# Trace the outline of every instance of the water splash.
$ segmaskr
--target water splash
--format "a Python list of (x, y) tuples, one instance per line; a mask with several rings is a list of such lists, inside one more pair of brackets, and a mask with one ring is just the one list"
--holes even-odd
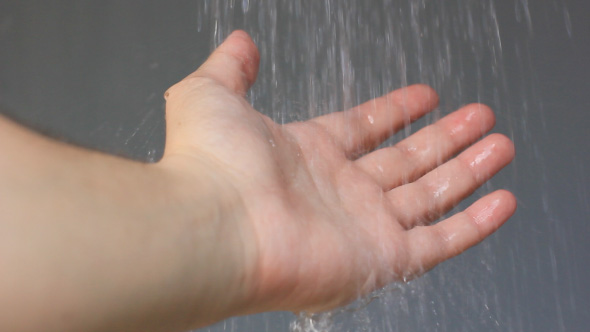
[(332, 319), (333, 313), (325, 313), (323, 314), (315, 315), (311, 315), (300, 314), (297, 319), (290, 324), (290, 332), (332, 332), (334, 327)]

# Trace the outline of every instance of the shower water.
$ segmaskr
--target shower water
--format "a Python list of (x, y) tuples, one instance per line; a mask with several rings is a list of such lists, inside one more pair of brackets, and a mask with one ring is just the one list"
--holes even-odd
[[(383, 145), (391, 145), (467, 103), (478, 102), (490, 105), (497, 115), (499, 131), (531, 147), (530, 151), (519, 151), (525, 159), (540, 166), (529, 175), (537, 179), (544, 179), (543, 159), (527, 126), (544, 126), (543, 104), (535, 89), (535, 75), (530, 62), (529, 44), (534, 35), (535, 23), (528, 0), (494, 1), (457, 0), (443, 1), (415, 0), (342, 1), (330, 0), (307, 1), (301, 0), (202, 0), (198, 4), (197, 28), (203, 38), (210, 38), (212, 51), (235, 29), (243, 29), (250, 34), (259, 48), (261, 58), (259, 78), (247, 96), (255, 108), (279, 123), (302, 121), (321, 115), (350, 108), (399, 88), (416, 83), (429, 84), (439, 93), (441, 102), (438, 108), (418, 122), (407, 126)], [(289, 329), (293, 332), (391, 331), (522, 331), (529, 318), (520, 314), (520, 308), (507, 306), (499, 296), (496, 281), (506, 270), (506, 263), (496, 260), (495, 252), (503, 244), (501, 239), (492, 237), (479, 246), (409, 283), (391, 285), (348, 307), (317, 315), (275, 313), (243, 318), (233, 318), (207, 330), (212, 331), (281, 331)], [(511, 167), (451, 212), (455, 213), (494, 188), (508, 188), (521, 171)], [(554, 12), (563, 16), (564, 28), (571, 37), (572, 31), (569, 12), (561, 1), (555, 1)], [(517, 31), (502, 31), (499, 16), (512, 20)], [(518, 64), (518, 68), (505, 68), (506, 57)], [(542, 180), (536, 183), (541, 197), (546, 190)], [(509, 248), (518, 254), (518, 245)], [(549, 213), (549, 204), (542, 203)], [(513, 272), (518, 268), (511, 262)]]

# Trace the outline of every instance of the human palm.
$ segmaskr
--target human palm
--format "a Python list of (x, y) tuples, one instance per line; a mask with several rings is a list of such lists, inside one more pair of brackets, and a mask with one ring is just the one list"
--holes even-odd
[(431, 224), (513, 159), (513, 144), (504, 136), (493, 134), (470, 146), (494, 125), (494, 116), (483, 104), (466, 106), (391, 147), (372, 150), (393, 133), (436, 107), (439, 98), (430, 88), (420, 85), (410, 86), (346, 111), (333, 113), (304, 122), (279, 125), (253, 109), (242, 97), (256, 78), (258, 54), (250, 38), (243, 32), (233, 33), (214, 53), (201, 68), (167, 92), (168, 140), (164, 162), (171, 156), (182, 156), (185, 160), (203, 159), (228, 186), (227, 190), (240, 197), (244, 212), (239, 220), (242, 240), (256, 248), (248, 278), (261, 310), (275, 309), (320, 311), (342, 304), (389, 282), (407, 279), (425, 272), (440, 262), (456, 255), (485, 238), (500, 226), (515, 211), (515, 198), (507, 191), (498, 191), (483, 197), (466, 210), (432, 226)]

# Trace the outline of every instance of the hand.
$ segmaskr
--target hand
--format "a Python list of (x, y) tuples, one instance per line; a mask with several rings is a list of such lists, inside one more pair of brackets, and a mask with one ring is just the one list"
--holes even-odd
[[(391, 147), (372, 151), (391, 134), (435, 108), (438, 101), (436, 93), (426, 86), (416, 85), (398, 90), (347, 111), (334, 113), (303, 122), (280, 125), (253, 109), (243, 97), (256, 78), (259, 58), (255, 45), (245, 32), (233, 32), (198, 70), (167, 91), (167, 141), (165, 154), (159, 166), (186, 179), (197, 178), (196, 173), (206, 169), (224, 198), (222, 205), (231, 208), (220, 222), (231, 239), (220, 243), (235, 261), (246, 262), (235, 277), (235, 285), (220, 285), (242, 290), (241, 306), (230, 314), (239, 314), (269, 310), (319, 311), (343, 304), (390, 282), (412, 278), (478, 243), (497, 229), (513, 214), (517, 203), (510, 192), (499, 190), (480, 199), (464, 211), (433, 225), (434, 221), (470, 194), (513, 159), (514, 149), (511, 141), (503, 135), (492, 134), (474, 143), (495, 124), (490, 108), (477, 104), (465, 106)], [(187, 180), (185, 186), (194, 184)]]

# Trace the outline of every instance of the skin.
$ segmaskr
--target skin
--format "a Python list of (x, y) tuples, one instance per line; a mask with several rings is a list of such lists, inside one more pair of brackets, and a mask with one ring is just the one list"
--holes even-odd
[(0, 117), (0, 259), (0, 330), (43, 331), (180, 331), (204, 326), (231, 316), (274, 310), (321, 311), (342, 305), (390, 282), (409, 280), (476, 244), (500, 227), (513, 213), (517, 205), (512, 194), (503, 189), (484, 196), (464, 211), (432, 225), (436, 220), (510, 162), (515, 154), (512, 142), (500, 133), (479, 139), (495, 125), (492, 111), (482, 104), (467, 105), (391, 147), (372, 150), (393, 133), (437, 107), (437, 93), (423, 84), (403, 88), (344, 112), (337, 112), (304, 122), (279, 125), (253, 109), (243, 97), (256, 78), (259, 58), (255, 45), (245, 32), (235, 31), (198, 70), (166, 91), (167, 139), (164, 157), (156, 164), (143, 164), (55, 142)]

